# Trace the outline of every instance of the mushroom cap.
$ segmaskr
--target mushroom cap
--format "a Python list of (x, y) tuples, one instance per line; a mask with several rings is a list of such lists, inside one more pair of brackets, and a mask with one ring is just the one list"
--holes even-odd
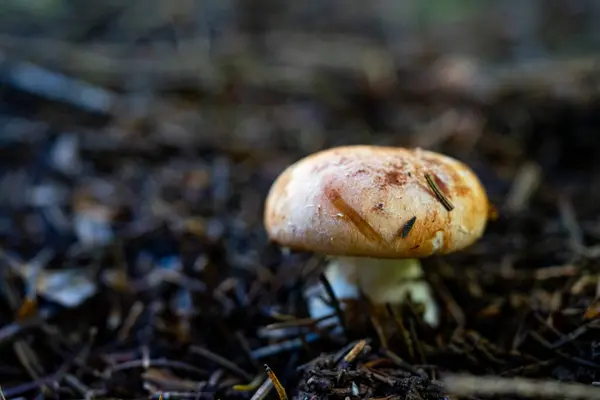
[[(274, 182), (266, 199), (264, 221), (269, 238), (278, 244), (295, 250), (317, 252), (322, 254), (380, 258), (421, 258), (436, 254), (445, 254), (465, 248), (475, 242), (484, 232), (488, 216), (488, 199), (484, 188), (473, 171), (463, 163), (450, 157), (426, 150), (364, 145), (355, 145), (327, 149), (304, 158), (288, 167)], [(446, 208), (427, 179), (427, 174), (454, 208), (450, 211)]]

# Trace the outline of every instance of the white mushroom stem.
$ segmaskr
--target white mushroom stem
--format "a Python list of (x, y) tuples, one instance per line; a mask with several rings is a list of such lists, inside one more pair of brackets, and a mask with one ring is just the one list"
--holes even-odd
[[(439, 310), (428, 283), (422, 279), (423, 273), (419, 259), (383, 259), (360, 257), (332, 257), (326, 268), (325, 274), (337, 299), (357, 299), (359, 295), (359, 288), (365, 293), (374, 304), (400, 304), (405, 301), (409, 293), (413, 302), (423, 304), (425, 310), (424, 315), (424, 321), (433, 326), (437, 325), (439, 321)], [(332, 309), (317, 296), (310, 296), (309, 310), (313, 318), (319, 318), (331, 314)]]

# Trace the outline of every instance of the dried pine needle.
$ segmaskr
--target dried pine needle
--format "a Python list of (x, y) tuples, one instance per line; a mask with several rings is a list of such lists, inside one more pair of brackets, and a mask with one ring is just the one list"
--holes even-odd
[(238, 384), (233, 386), (233, 390), (241, 392), (256, 390), (264, 380), (264, 375), (260, 374), (255, 377), (250, 383), (246, 384)]
[(441, 190), (435, 182), (431, 175), (429, 174), (425, 174), (425, 177), (430, 187), (447, 211), (452, 211), (454, 208), (453, 204), (450, 201)]
[(364, 349), (367, 343), (366, 340), (362, 339), (350, 350), (344, 358), (343, 360), (348, 363), (349, 363), (353, 362), (356, 358)]
[(389, 362), (389, 360), (385, 358), (380, 358), (364, 363), (363, 366), (367, 368), (372, 368), (385, 363)]
[(287, 400), (288, 397), (284, 388), (280, 382), (275, 374), (267, 364), (264, 365), (268, 378), (271, 380), (280, 400)]
[(249, 400), (261, 400), (265, 398), (270, 392), (273, 388), (273, 382), (268, 378), (267, 377), (264, 381), (252, 396)]

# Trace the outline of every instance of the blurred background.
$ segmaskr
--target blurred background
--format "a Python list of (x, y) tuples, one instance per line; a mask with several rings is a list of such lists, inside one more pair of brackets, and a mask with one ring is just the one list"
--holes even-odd
[[(593, 0), (401, 0), (282, 2), (271, 0), (35, 0), (3, 0), (0, 6), (0, 239), (5, 287), (0, 322), (5, 336), (22, 317), (70, 315), (92, 300), (94, 311), (62, 325), (60, 329), (96, 329), (104, 352), (135, 340), (152, 343), (154, 329), (171, 336), (169, 324), (145, 328), (159, 311), (147, 305), (159, 302), (174, 316), (211, 321), (218, 315), (230, 318), (209, 335), (196, 324), (195, 341), (223, 347), (233, 332), (246, 331), (251, 348), (280, 339), (260, 336), (253, 327), (264, 321), (263, 307), (269, 305), (291, 314), (306, 315), (281, 288), (294, 286), (288, 268), (305, 263), (304, 259), (284, 257), (267, 241), (262, 224), (263, 200), (272, 182), (287, 165), (308, 154), (332, 146), (355, 143), (422, 147), (447, 153), (468, 163), (480, 176), (501, 216), (478, 245), (449, 261), (478, 270), (501, 271), (505, 283), (521, 268), (544, 268), (586, 260), (585, 268), (596, 265), (600, 205), (599, 108), (600, 1)], [(475, 326), (494, 343), (507, 346), (519, 322), (502, 320), (516, 305), (501, 306), (507, 297), (499, 290), (484, 300), (461, 288), (463, 280), (444, 276), (462, 312), (448, 317), (452, 324)], [(32, 336), (28, 343), (42, 368), (27, 367), (23, 353), (2, 350), (15, 366), (3, 370), (15, 385), (43, 375), (60, 364), (46, 343)], [(597, 291), (593, 278), (561, 303), (549, 306), (543, 290), (530, 295), (545, 313), (571, 307), (584, 310)], [(551, 373), (566, 380), (593, 380), (593, 376), (564, 368)], [(139, 325), (125, 323), (138, 303), (147, 315)], [(476, 319), (493, 305), (498, 305), (483, 327)], [(86, 334), (70, 337), (71, 343), (88, 343)], [(183, 275), (192, 283), (183, 290), (176, 284)], [(201, 297), (205, 290), (218, 293), (217, 300)], [(152, 351), (169, 352), (159, 345)]]
[[(210, 217), (217, 213), (239, 214), (240, 223), (260, 229), (263, 197), (272, 181), (285, 166), (307, 154), (331, 146), (357, 143), (423, 147), (443, 151), (467, 162), (480, 174), (495, 202), (517, 209), (527, 206), (520, 193), (508, 195), (519, 170), (537, 186), (543, 175), (563, 193), (595, 176), (592, 165), (598, 145), (596, 101), (598, 86), (597, 50), (600, 43), (600, 4), (594, 0), (504, 1), (445, 0), (407, 1), (378, 0), (365, 3), (332, 0), (304, 3), (235, 0), (37, 1), (5, 0), (0, 11), (0, 143), (2, 178), (0, 182), (1, 236), (11, 245), (60, 240), (45, 233), (48, 228), (74, 230), (75, 236), (60, 243), (67, 248), (85, 235), (112, 236), (111, 227), (89, 228), (83, 214), (92, 213), (94, 224), (113, 224), (117, 217), (134, 221), (142, 204), (160, 201), (147, 215), (159, 220), (197, 216)], [(63, 221), (43, 222), (27, 213), (42, 207), (64, 209)], [(16, 238), (13, 227), (22, 210), (25, 236)], [(83, 215), (80, 222), (68, 221), (71, 212)]]

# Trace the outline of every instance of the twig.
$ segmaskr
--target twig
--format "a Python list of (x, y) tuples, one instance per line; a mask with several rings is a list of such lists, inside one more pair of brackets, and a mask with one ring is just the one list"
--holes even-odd
[(496, 376), (491, 377), (463, 375), (459, 374), (447, 374), (441, 379), (447, 391), (458, 396), (485, 396), (514, 395), (522, 397), (537, 398), (544, 398), (577, 399), (581, 400), (586, 399), (598, 399), (600, 396), (600, 388), (596, 388), (588, 385), (545, 380), (536, 380), (524, 378), (504, 378)]

